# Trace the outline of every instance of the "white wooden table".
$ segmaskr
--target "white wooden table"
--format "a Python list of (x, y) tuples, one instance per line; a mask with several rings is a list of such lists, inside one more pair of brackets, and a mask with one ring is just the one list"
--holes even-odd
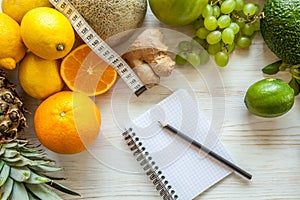
[[(202, 108), (210, 121), (215, 120), (214, 124), (220, 138), (235, 162), (253, 175), (253, 180), (248, 181), (235, 174), (231, 175), (199, 196), (197, 199), (207, 200), (216, 199), (285, 199), (300, 199), (300, 107), (299, 97), (296, 98), (295, 104), (291, 111), (281, 117), (270, 119), (262, 118), (249, 114), (243, 102), (244, 95), (248, 87), (254, 82), (264, 78), (261, 70), (263, 66), (277, 60), (264, 43), (259, 33), (253, 40), (252, 46), (245, 50), (236, 50), (231, 56), (229, 65), (223, 69), (213, 66), (212, 77), (206, 77), (200, 72), (188, 67), (177, 69), (179, 74), (184, 75), (197, 98), (199, 104)], [(95, 100), (101, 111), (102, 117), (102, 127), (100, 137), (93, 146), (83, 153), (72, 155), (58, 155), (48, 151), (49, 156), (57, 160), (57, 165), (65, 168), (62, 173), (67, 179), (62, 183), (80, 193), (81, 197), (63, 195), (64, 199), (107, 200), (155, 200), (161, 199), (146, 175), (139, 172), (139, 166), (128, 153), (128, 158), (120, 157), (126, 150), (121, 136), (120, 113), (113, 112), (113, 108), (126, 107), (131, 118), (136, 117), (157, 102), (170, 94), (170, 90), (159, 87), (149, 91), (144, 96), (137, 98), (119, 89), (122, 85), (122, 81), (119, 81), (115, 88), (104, 95), (97, 97)], [(33, 117), (34, 111), (40, 102), (29, 97), (20, 90), (26, 105), (32, 113), (29, 117), (29, 126), (25, 132), (31, 140), (36, 140), (33, 130)], [(174, 27), (163, 26), (152, 14), (149, 9), (143, 26), (164, 27), (174, 30)], [(185, 33), (191, 34), (190, 26), (177, 29)], [(167, 80), (165, 87), (172, 85), (172, 80)], [(10, 77), (16, 81), (15, 72), (11, 73)], [(288, 76), (283, 73), (279, 76), (288, 80)], [(212, 87), (215, 78), (217, 85)]]

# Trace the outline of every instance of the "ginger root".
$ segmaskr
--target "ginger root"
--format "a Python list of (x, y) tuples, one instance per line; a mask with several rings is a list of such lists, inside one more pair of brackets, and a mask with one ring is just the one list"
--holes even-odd
[(127, 53), (122, 56), (125, 61), (129, 64), (139, 77), (146, 86), (151, 87), (159, 83), (161, 76), (169, 76), (174, 68), (175, 66), (175, 61), (169, 56), (167, 52), (168, 48), (163, 42), (163, 35), (161, 31), (157, 29), (151, 29), (147, 29), (140, 34), (134, 42), (130, 46)]

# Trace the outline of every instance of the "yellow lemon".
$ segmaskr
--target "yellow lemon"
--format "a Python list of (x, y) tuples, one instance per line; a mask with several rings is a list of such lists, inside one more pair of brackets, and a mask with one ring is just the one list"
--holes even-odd
[(2, 0), (2, 11), (14, 19), (19, 23), (21, 23), (21, 21), (24, 15), (30, 10), (37, 7), (52, 7), (52, 4), (47, 0)]
[(40, 8), (35, 8), (27, 12), (23, 18), (21, 24), (21, 32), (22, 38), (25, 44), (33, 53), (42, 58), (52, 60), (58, 59), (63, 57), (69, 53), (72, 48), (74, 44), (75, 38), (75, 34), (71, 24), (67, 18), (61, 13), (53, 8), (45, 7), (38, 7)]
[(32, 97), (39, 99), (44, 99), (53, 94), (62, 90), (64, 83), (60, 75), (60, 60), (46, 60), (37, 56), (29, 51), (20, 63), (18, 74), (19, 81), (21, 86), (26, 93)]
[(26, 48), (22, 42), (20, 31), (20, 27), (18, 23), (6, 14), (4, 13), (0, 13), (0, 45), (0, 67), (6, 68), (11, 70), (15, 68), (17, 63), (24, 57), (26, 50)]

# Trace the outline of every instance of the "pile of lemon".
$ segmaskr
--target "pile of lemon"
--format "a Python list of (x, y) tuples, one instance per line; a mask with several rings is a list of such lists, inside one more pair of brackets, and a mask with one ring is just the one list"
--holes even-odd
[[(29, 96), (42, 101), (35, 113), (34, 120), (35, 131), (38, 138), (43, 145), (54, 152), (67, 154), (78, 153), (82, 151), (94, 142), (98, 136), (101, 122), (100, 112), (95, 103), (88, 97), (101, 94), (107, 91), (115, 82), (117, 78), (117, 72), (110, 66), (92, 52), (86, 44), (82, 44), (82, 40), (76, 37), (73, 27), (67, 18), (53, 7), (48, 0), (20, 0), (16, 1), (10, 0), (3, 0), (1, 5), (2, 13), (0, 11), (0, 68), (4, 68), (7, 70), (15, 70), (18, 75), (19, 82), (21, 87)], [(81, 91), (77, 90), (75, 84), (79, 74), (79, 80), (85, 85), (80, 87)], [(96, 80), (95, 85), (90, 85), (90, 80)], [(87, 89), (94, 89), (87, 93)], [(70, 89), (72, 91), (61, 91)], [(87, 56), (90, 60), (86, 61)]]
[(59, 73), (60, 59), (70, 52), (75, 42), (75, 34), (71, 24), (63, 14), (54, 9), (48, 0), (20, 0), (16, 3), (15, 1), (2, 1), (2, 9), (3, 13), (0, 13), (0, 26), (1, 30), (0, 35), (1, 38), (7, 38), (0, 41), (0, 66), (11, 70), (15, 69), (19, 62), (18, 73), (19, 80), (21, 86), (27, 94), (37, 99), (44, 99), (53, 94), (59, 91), (64, 87), (64, 83)]

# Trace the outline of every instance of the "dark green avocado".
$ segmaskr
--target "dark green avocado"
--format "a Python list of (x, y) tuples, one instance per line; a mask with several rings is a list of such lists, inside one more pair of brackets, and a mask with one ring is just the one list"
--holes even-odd
[(273, 53), (285, 63), (290, 64), (300, 64), (300, 0), (268, 0), (264, 6), (263, 12), (264, 16), (261, 20), (261, 32), (264, 40), (267, 45)]

